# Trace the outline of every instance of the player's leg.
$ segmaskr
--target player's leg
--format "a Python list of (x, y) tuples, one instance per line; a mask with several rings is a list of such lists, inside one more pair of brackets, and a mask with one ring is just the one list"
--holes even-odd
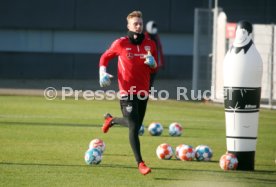
[(120, 101), (121, 110), (123, 115), (123, 118), (113, 118), (110, 114), (106, 114), (105, 117), (105, 122), (103, 126), (102, 127), (103, 132), (106, 133), (110, 127), (114, 125), (115, 124), (120, 124), (124, 126), (128, 126), (129, 128), (129, 138), (130, 144), (134, 154), (135, 158), (138, 163), (142, 162), (142, 159), (140, 151), (140, 143), (138, 133), (139, 130), (141, 125), (140, 124), (138, 109), (138, 101), (136, 96), (134, 97), (130, 97), (126, 99), (125, 98), (121, 100)]
[[(128, 127), (128, 122), (126, 118), (122, 117), (123, 118), (114, 117), (109, 113), (108, 113), (104, 115), (104, 119), (105, 119), (104, 123), (102, 127), (102, 131), (105, 133), (107, 133), (110, 127), (111, 128), (113, 125), (118, 124), (119, 124), (123, 126)], [(122, 104), (123, 100), (120, 100), (120, 105), (122, 113), (123, 111), (123, 109)]]
[(128, 122), (126, 118), (122, 117), (123, 118), (118, 117), (114, 117), (112, 122), (112, 126), (116, 124), (126, 127), (128, 127)]
[(148, 100), (148, 96), (147, 98), (142, 99), (144, 100), (139, 100), (138, 105), (139, 121), (140, 125), (141, 124), (142, 126), (145, 115), (147, 107)]
[(140, 173), (144, 175), (148, 174), (151, 170), (151, 169), (146, 166), (142, 158), (140, 149), (139, 130), (141, 126), (139, 115), (139, 101), (137, 98), (137, 96), (135, 96), (134, 95), (133, 100), (130, 100), (123, 102), (122, 106), (123, 110), (122, 110), (124, 117), (128, 120), (129, 132), (129, 138), (130, 144), (134, 154), (136, 160), (138, 164), (138, 168)]
[(122, 126), (128, 127), (128, 120), (126, 118), (122, 117), (123, 118), (116, 117), (112, 117), (112, 115), (108, 113), (104, 115), (105, 122), (104, 123), (102, 127), (102, 131), (105, 133), (107, 133), (110, 127), (111, 128), (113, 125), (118, 124)]
[[(120, 117), (122, 118), (118, 117), (114, 117), (112, 123), (112, 125), (118, 124), (122, 126), (128, 127), (129, 126), (128, 121), (129, 120), (125, 117)], [(125, 107), (122, 107), (126, 105), (124, 101), (127, 99), (123, 97), (121, 101), (120, 99), (120, 106), (122, 114), (124, 114), (124, 108)]]
[[(142, 125), (146, 110), (148, 98), (143, 98), (145, 99), (139, 100), (137, 98), (138, 108), (138, 117), (139, 125), (137, 129), (136, 128), (137, 134), (138, 140), (139, 138), (138, 133), (139, 135), (139, 130), (141, 126)], [(151, 172), (151, 169), (145, 165), (144, 161), (140, 162), (138, 162), (138, 168), (141, 174), (145, 175)]]
[(102, 126), (102, 131), (105, 133), (107, 133), (109, 129), (112, 125), (113, 118), (111, 114), (108, 113), (104, 115), (104, 124)]
[[(108, 128), (115, 124), (121, 124), (129, 127), (129, 141), (134, 154), (136, 160), (138, 164), (138, 166), (140, 173), (144, 175), (148, 174), (151, 170), (151, 169), (147, 167), (144, 163), (142, 159), (140, 148), (140, 142), (138, 133), (141, 126), (141, 119), (139, 116), (139, 109), (138, 105), (139, 99), (138, 101), (137, 96), (134, 96), (133, 99), (121, 100), (120, 103), (123, 116), (123, 118), (113, 118), (111, 115), (110, 121), (106, 120), (110, 124)], [(142, 121), (143, 119), (145, 110), (142, 110)]]
[(132, 98), (134, 99), (123, 100), (121, 101), (122, 111), (124, 118), (127, 122), (129, 129), (129, 138), (130, 144), (134, 154), (135, 158), (138, 163), (142, 161), (142, 159), (140, 151), (140, 143), (138, 133), (139, 129), (139, 123), (138, 108), (137, 97)]

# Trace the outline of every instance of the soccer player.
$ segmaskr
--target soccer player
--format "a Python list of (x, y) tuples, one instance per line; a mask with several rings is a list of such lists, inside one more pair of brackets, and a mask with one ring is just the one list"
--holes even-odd
[(144, 36), (143, 29), (143, 22), (142, 13), (139, 11), (132, 11), (127, 17), (127, 27), (128, 29), (127, 36), (119, 38), (113, 42), (109, 49), (108, 49), (101, 55), (99, 66), (99, 82), (101, 87), (110, 86), (112, 75), (108, 74), (106, 70), (109, 61), (118, 56), (118, 82), (120, 94), (120, 106), (123, 117), (119, 118), (115, 117), (108, 113), (105, 116), (105, 120), (101, 130), (106, 134), (110, 128), (115, 124), (119, 124), (123, 126), (127, 126), (129, 129), (129, 141), (136, 160), (138, 165), (139, 172), (144, 175), (150, 173), (151, 169), (145, 165), (141, 154), (139, 137), (138, 133), (143, 121), (145, 114), (148, 100), (150, 81), (150, 74), (156, 70), (157, 66), (156, 62), (157, 56), (155, 43), (151, 39)]

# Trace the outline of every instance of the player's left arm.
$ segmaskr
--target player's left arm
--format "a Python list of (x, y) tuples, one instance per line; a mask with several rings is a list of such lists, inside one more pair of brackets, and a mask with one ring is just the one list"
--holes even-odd
[(157, 71), (158, 66), (157, 62), (158, 64), (158, 55), (157, 48), (155, 42), (151, 42), (153, 43), (152, 47), (153, 46), (151, 50), (151, 53), (152, 55), (155, 60), (156, 65), (154, 68), (153, 67), (151, 71), (153, 72), (153, 73)]

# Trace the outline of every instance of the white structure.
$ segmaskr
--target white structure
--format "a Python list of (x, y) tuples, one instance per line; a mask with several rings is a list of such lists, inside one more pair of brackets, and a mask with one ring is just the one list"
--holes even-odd
[(225, 113), (226, 129), (227, 151), (236, 155), (239, 161), (238, 170), (254, 170), (254, 165), (256, 146), (258, 131), (259, 112), (263, 66), (261, 57), (252, 40), (252, 24), (244, 21), (239, 23), (236, 32), (236, 36), (232, 47), (228, 51), (223, 62), (223, 74), (224, 98)]
[[(223, 85), (222, 63), (227, 50), (231, 46), (232, 39), (226, 39), (226, 31), (227, 17), (225, 13), (220, 10), (214, 9), (195, 9), (194, 52), (194, 57), (193, 64), (194, 62), (193, 77), (193, 89), (197, 94), (197, 90), (212, 90), (212, 95), (211, 99), (216, 102), (223, 103), (224, 100)], [(256, 24), (253, 23), (253, 31), (252, 35), (254, 44), (259, 52), (263, 61), (263, 70), (261, 100), (261, 107), (276, 109), (276, 68), (274, 68), (276, 65), (276, 44), (276, 37), (275, 32), (276, 26), (272, 25)], [(209, 14), (214, 15), (214, 11), (218, 11), (216, 21), (213, 21), (213, 16), (205, 16)], [(214, 29), (215, 29), (216, 36), (212, 34)], [(212, 41), (212, 44), (203, 41)], [(212, 29), (210, 35), (210, 23)], [(213, 28), (213, 24), (215, 24)]]

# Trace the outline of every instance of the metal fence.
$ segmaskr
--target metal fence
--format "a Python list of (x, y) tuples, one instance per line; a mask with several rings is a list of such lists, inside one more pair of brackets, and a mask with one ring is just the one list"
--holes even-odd
[[(213, 12), (209, 9), (201, 9), (197, 8), (199, 9), (195, 9), (194, 32), (193, 58), (193, 74), (192, 89), (195, 90), (205, 90), (210, 89), (211, 85), (212, 67), (212, 60), (211, 56), (212, 52), (213, 19)], [(197, 91), (194, 93), (198, 93)]]
[[(214, 10), (210, 9), (195, 9), (194, 34), (194, 43), (193, 66), (193, 77), (192, 88), (197, 94), (199, 90), (205, 90), (207, 89), (212, 91), (212, 99), (216, 102), (223, 102), (223, 84), (222, 63), (229, 46), (229, 40), (225, 38), (226, 29), (225, 27), (227, 20), (225, 13), (220, 10), (215, 22), (213, 20)], [(262, 92), (261, 95), (261, 107), (265, 108), (276, 109), (276, 59), (276, 34), (275, 36), (276, 27), (272, 24), (267, 25), (261, 24), (253, 24), (253, 41), (262, 58), (263, 62)], [(216, 34), (213, 35), (214, 28)], [(213, 27), (214, 22), (217, 24)]]
[(276, 109), (276, 69), (274, 68), (276, 63), (275, 60), (276, 51), (275, 46), (276, 48), (275, 37), (275, 27), (273, 24), (269, 25), (254, 24), (253, 27), (253, 40), (258, 50), (259, 51), (263, 61), (263, 68), (262, 87), (262, 91), (261, 95), (262, 101), (262, 107), (271, 108), (272, 108)]

